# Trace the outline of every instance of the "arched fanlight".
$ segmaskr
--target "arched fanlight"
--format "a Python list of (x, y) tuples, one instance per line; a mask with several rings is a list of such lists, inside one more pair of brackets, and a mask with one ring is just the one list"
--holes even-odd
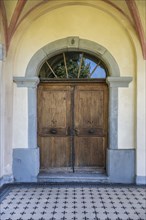
[(65, 52), (57, 55), (45, 61), (40, 70), (40, 71), (39, 75), (40, 79), (105, 79), (107, 75), (107, 71), (106, 68), (101, 60), (90, 55), (86, 53), (80, 52)]

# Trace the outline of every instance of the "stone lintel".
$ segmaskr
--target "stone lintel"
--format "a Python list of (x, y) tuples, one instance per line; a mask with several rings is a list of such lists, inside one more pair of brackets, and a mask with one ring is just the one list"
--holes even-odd
[(130, 82), (132, 81), (132, 77), (108, 77), (107, 76), (106, 81), (110, 88), (111, 87), (128, 87)]
[(40, 81), (38, 77), (13, 77), (13, 81), (17, 84), (17, 87), (25, 87), (32, 88), (36, 88), (39, 83), (39, 81)]

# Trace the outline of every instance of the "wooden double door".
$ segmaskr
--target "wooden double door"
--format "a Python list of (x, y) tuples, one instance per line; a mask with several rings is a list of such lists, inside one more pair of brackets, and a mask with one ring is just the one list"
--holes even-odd
[(52, 172), (64, 171), (73, 172), (99, 172), (105, 170), (105, 155), (107, 144), (107, 123), (108, 93), (108, 89), (106, 83), (98, 83), (40, 83), (38, 90), (38, 145), (40, 146), (41, 164), (41, 169)]

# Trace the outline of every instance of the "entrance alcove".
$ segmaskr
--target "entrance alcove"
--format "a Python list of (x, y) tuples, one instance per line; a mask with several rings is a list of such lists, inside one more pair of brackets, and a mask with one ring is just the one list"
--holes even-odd
[(39, 75), (40, 79), (40, 83), (38, 86), (37, 108), (38, 128), (38, 143), (40, 150), (40, 167), (41, 173), (60, 175), (75, 174), (71, 176), (80, 175), (92, 175), (92, 177), (99, 173), (105, 173), (106, 167), (106, 156), (108, 125), (108, 87), (106, 83), (107, 70), (104, 64), (100, 59), (82, 51), (75, 51), (64, 51), (46, 60), (41, 67)]
[[(118, 65), (113, 57), (107, 49), (100, 45), (94, 42), (74, 36), (72, 36), (67, 38), (61, 39), (54, 42), (50, 43), (37, 51), (31, 59), (27, 67), (25, 77), (14, 77), (14, 81), (18, 87), (28, 87), (28, 149), (14, 149), (13, 157), (13, 169), (15, 180), (19, 182), (27, 182), (38, 181), (37, 176), (40, 170), (40, 158), (37, 137), (37, 122), (38, 118), (37, 113), (37, 87), (40, 83), (39, 74), (42, 66), (45, 61), (59, 54), (67, 52), (78, 52), (82, 51), (82, 53), (90, 54), (90, 56), (94, 57), (102, 62), (107, 69), (106, 85), (108, 85), (109, 94), (108, 99), (108, 112), (107, 135), (108, 133), (107, 141), (108, 139), (106, 150), (106, 173), (109, 182), (123, 182), (127, 183), (134, 182), (134, 157), (135, 157), (133, 149), (126, 150), (122, 149), (118, 149), (118, 87), (128, 87), (128, 86), (132, 79), (131, 77), (121, 77)], [(98, 177), (93, 180), (98, 182)], [(22, 160), (20, 164), (18, 159)], [(25, 171), (22, 173), (22, 169)], [(89, 181), (87, 178), (85, 181)]]

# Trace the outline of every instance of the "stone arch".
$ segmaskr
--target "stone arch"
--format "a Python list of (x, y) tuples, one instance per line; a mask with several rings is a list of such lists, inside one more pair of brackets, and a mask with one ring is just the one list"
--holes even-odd
[(120, 76), (120, 71), (117, 63), (114, 58), (108, 50), (104, 47), (95, 42), (88, 40), (84, 39), (80, 39), (79, 37), (74, 36), (66, 38), (57, 40), (53, 42), (49, 43), (42, 48), (37, 51), (30, 60), (26, 70), (25, 76), (28, 77), (33, 77), (38, 76), (38, 73), (40, 69), (42, 63), (47, 59), (55, 55), (59, 52), (66, 51), (77, 51), (81, 50), (88, 53), (93, 55), (96, 57), (100, 58), (105, 64), (108, 69), (109, 73), (109, 76)]

